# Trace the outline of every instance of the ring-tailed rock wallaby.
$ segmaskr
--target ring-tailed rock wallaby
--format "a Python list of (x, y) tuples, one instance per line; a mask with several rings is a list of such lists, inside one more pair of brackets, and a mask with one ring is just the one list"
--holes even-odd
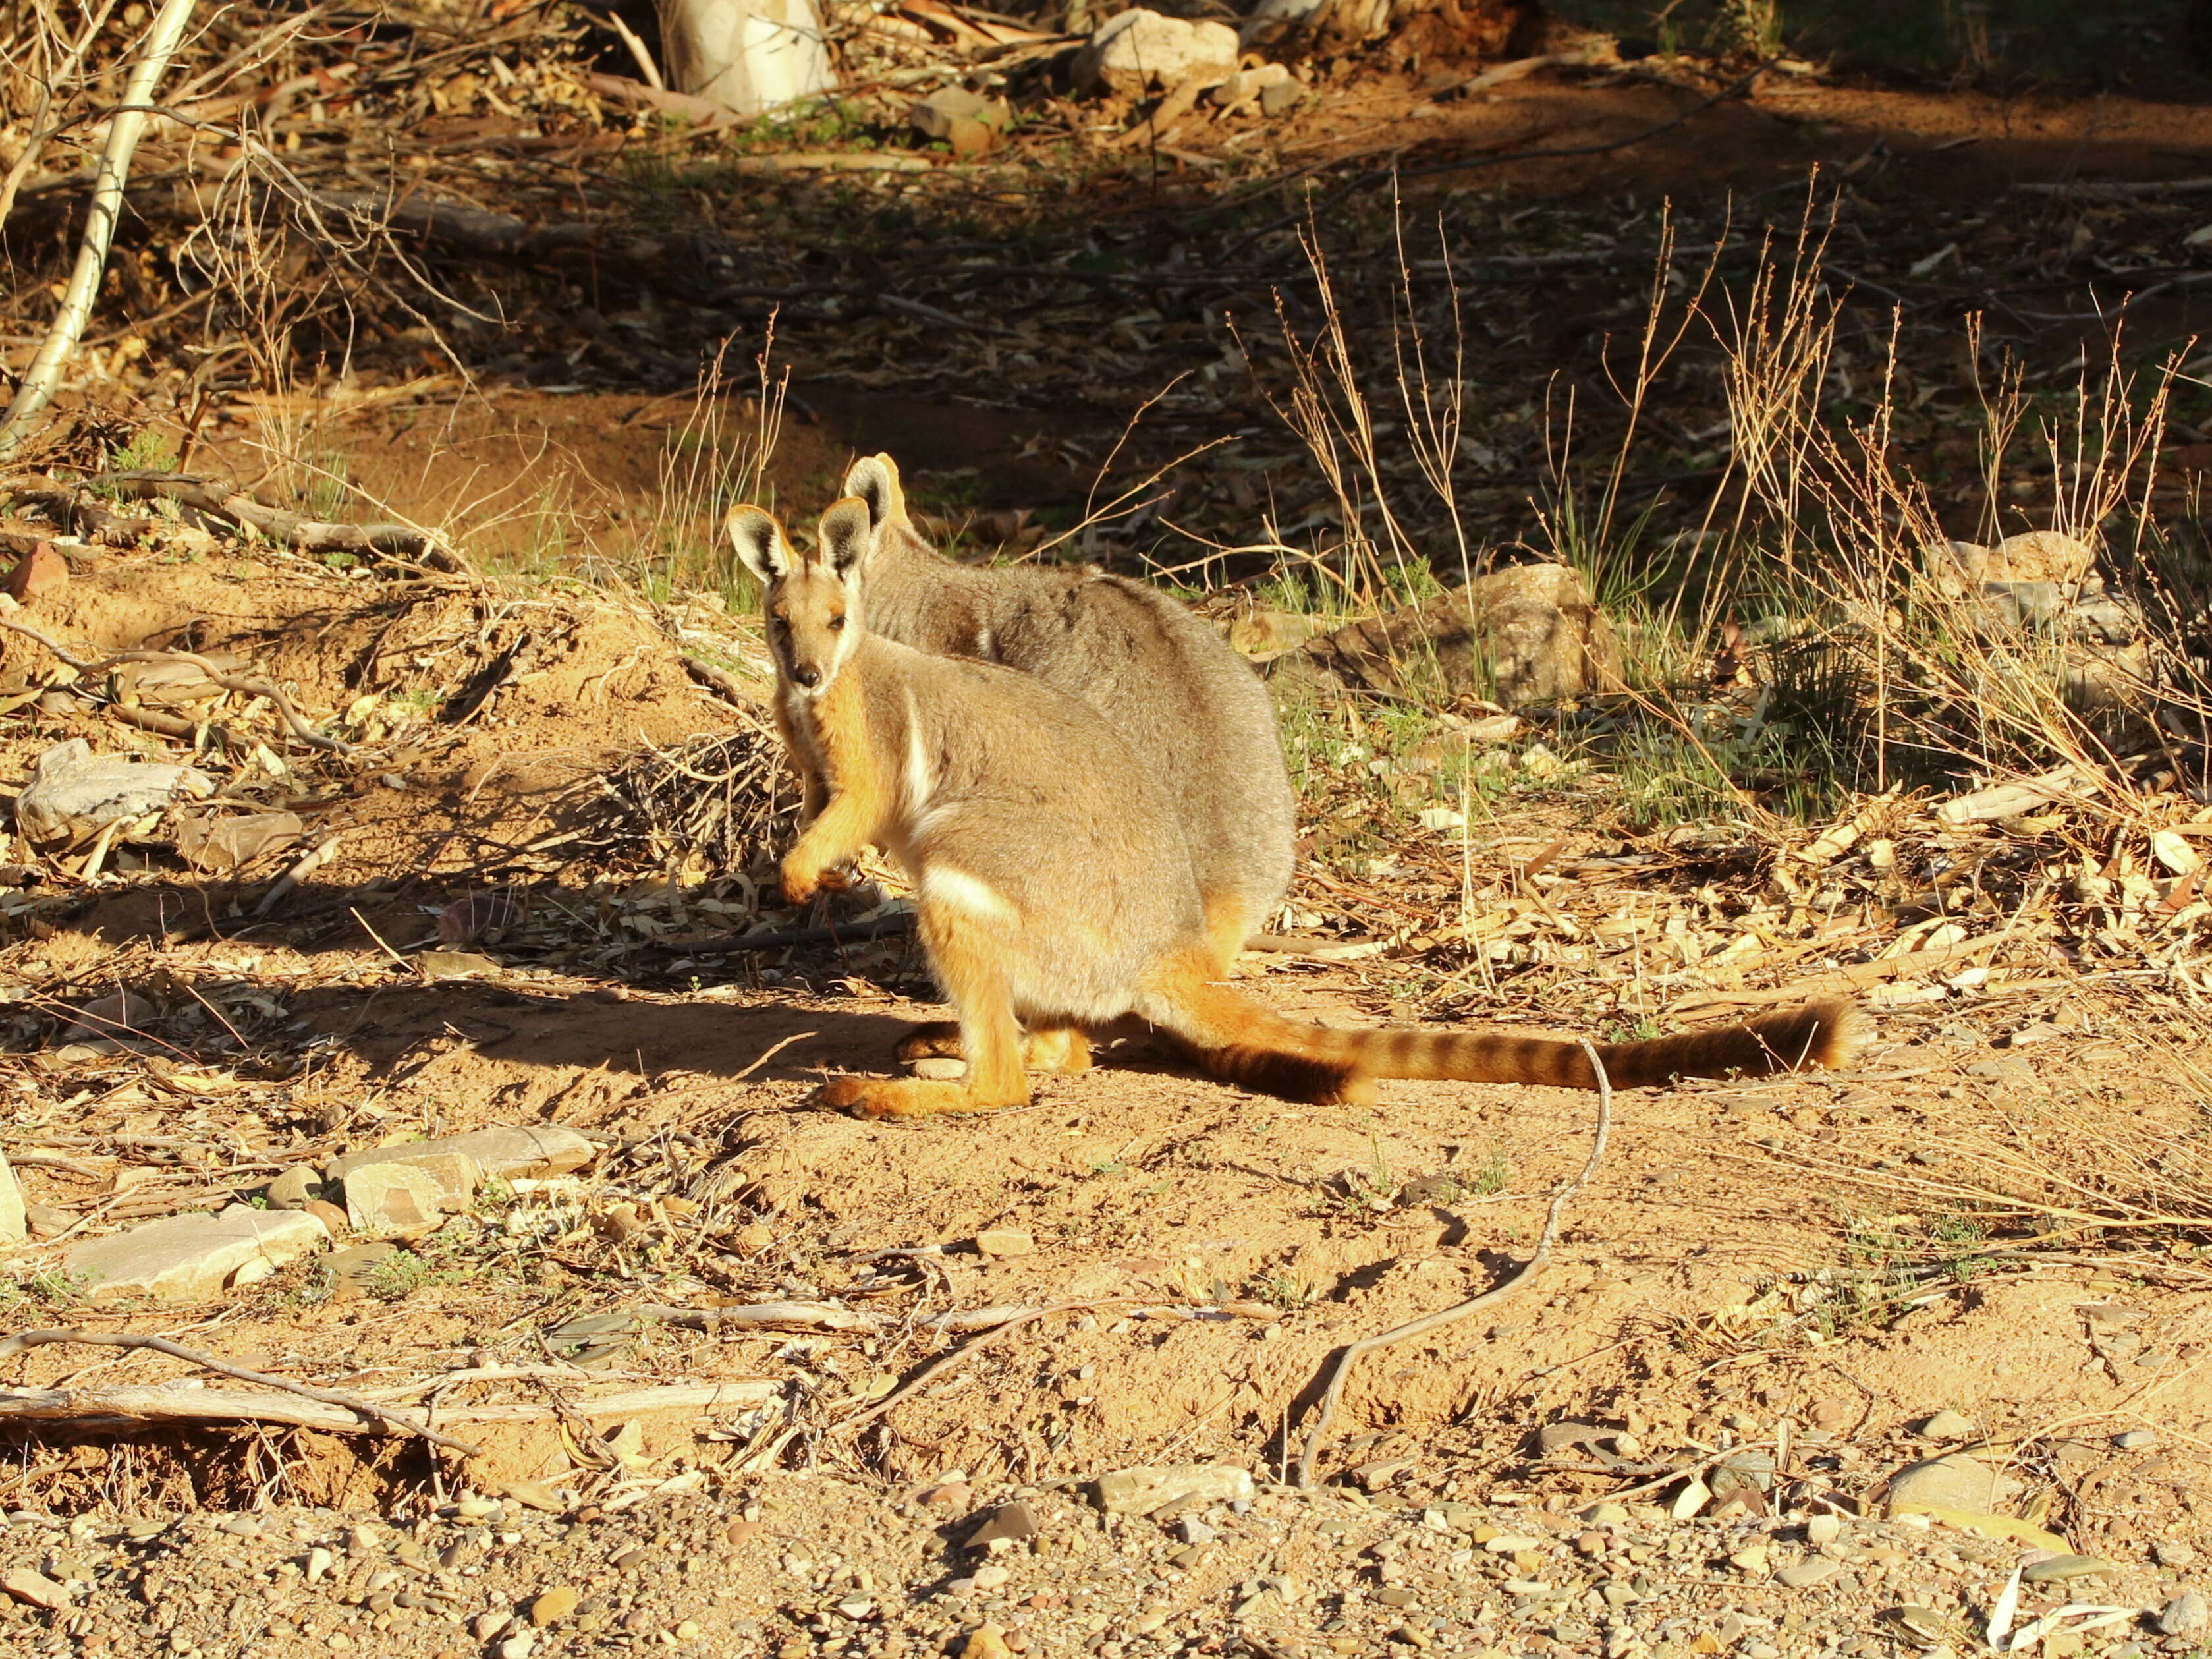
[(1286, 890), (1293, 867), (1296, 807), (1267, 690), (1250, 665), (1183, 605), (1144, 583), (1086, 568), (963, 565), (945, 556), (911, 523), (896, 466), (886, 453), (860, 459), (847, 473), (843, 494), (866, 503), (873, 544), (869, 580), (869, 628), (873, 634), (931, 654), (1003, 663), (1088, 703), (1148, 765), (1183, 832), (1205, 915), (1206, 934), (1224, 973), (1248, 936), (1261, 930)]
[[(960, 1081), (836, 1076), (824, 1087), (826, 1103), (886, 1117), (988, 1110), (1027, 1101), (1027, 1068), (1081, 1071), (1090, 1061), (1087, 1032), (1132, 1012), (1172, 1035), (1213, 1075), (1300, 1101), (1364, 1102), (1379, 1076), (1595, 1086), (1585, 1052), (1574, 1042), (1414, 1030), (1358, 1031), (1285, 1020), (1225, 983), (1183, 829), (1157, 763), (1092, 708), (1032, 676), (978, 660), (922, 653), (872, 632), (875, 561), (882, 556), (866, 502), (848, 498), (823, 514), (813, 551), (798, 554), (775, 519), (755, 507), (732, 508), (726, 527), (743, 561), (764, 583), (780, 726), (823, 803), (781, 865), (785, 897), (803, 902), (866, 844), (882, 845), (905, 866), (915, 887), (918, 931), (942, 991), (955, 1006), (968, 1073)], [(1826, 1002), (1722, 1030), (1598, 1048), (1611, 1082), (1633, 1087), (1684, 1075), (1760, 1074), (1847, 1061), (1860, 1018), (1849, 1003)]]

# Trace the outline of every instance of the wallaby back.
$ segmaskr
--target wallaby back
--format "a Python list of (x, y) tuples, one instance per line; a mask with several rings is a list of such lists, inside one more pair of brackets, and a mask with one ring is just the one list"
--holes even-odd
[(1185, 836), (1213, 943), (1224, 965), (1249, 934), (1261, 930), (1286, 890), (1294, 860), (1295, 807), (1267, 690), (1247, 662), (1178, 601), (1141, 582), (1085, 568), (1018, 565), (984, 568), (959, 564), (937, 551), (912, 525), (895, 463), (880, 453), (858, 461), (847, 475), (846, 495), (866, 501), (873, 535), (868, 599), (871, 630), (927, 653), (993, 661), (1033, 676), (1090, 705), (1155, 773)]

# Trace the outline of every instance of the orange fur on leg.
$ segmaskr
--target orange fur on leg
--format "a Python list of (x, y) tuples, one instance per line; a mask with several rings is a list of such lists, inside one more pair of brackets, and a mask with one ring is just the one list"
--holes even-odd
[(1217, 892), (1202, 895), (1206, 935), (1218, 977), (1225, 977), (1231, 973), (1249, 933), (1253, 931), (1253, 922), (1240, 896), (1230, 893)]
[(823, 1097), (826, 1104), (858, 1109), (865, 1115), (890, 1118), (988, 1111), (1029, 1102), (1030, 1091), (1024, 1067), (1022, 1038), (1000, 948), (986, 929), (958, 907), (925, 900), (918, 908), (918, 930), (941, 988), (959, 1011), (959, 1044), (968, 1060), (968, 1075), (959, 1081), (836, 1077), (825, 1085)]

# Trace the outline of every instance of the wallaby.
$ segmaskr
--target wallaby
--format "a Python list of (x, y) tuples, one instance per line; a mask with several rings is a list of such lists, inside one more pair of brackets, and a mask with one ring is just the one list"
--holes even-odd
[[(823, 514), (814, 550), (798, 555), (776, 520), (756, 507), (732, 507), (726, 527), (744, 562), (761, 579), (777, 677), (777, 720), (799, 766), (817, 780), (823, 803), (781, 866), (785, 897), (801, 903), (870, 842), (890, 851), (914, 880), (918, 931), (941, 989), (956, 1007), (967, 1075), (960, 1080), (833, 1076), (823, 1099), (881, 1118), (984, 1111), (1028, 1101), (1028, 1068), (1081, 1071), (1091, 1061), (1087, 1033), (1132, 1012), (1170, 1035), (1216, 1077), (1312, 1103), (1371, 1101), (1376, 1077), (1596, 1085), (1581, 1046), (1557, 1040), (1425, 1031), (1334, 1030), (1286, 1020), (1224, 983), (1183, 831), (1152, 756), (1142, 754), (1093, 708), (1032, 676), (972, 659), (927, 655), (871, 632), (874, 544), (867, 505), (848, 498)], [(1597, 1048), (1611, 1082), (1626, 1088), (1688, 1075), (1759, 1074), (1847, 1062), (1861, 1018), (1848, 1002), (1820, 1002), (1735, 1028)]]
[(847, 473), (842, 494), (866, 501), (874, 544), (867, 583), (870, 632), (928, 653), (993, 661), (1034, 676), (1090, 705), (1148, 763), (1183, 832), (1217, 963), (1224, 973), (1248, 937), (1261, 931), (1290, 883), (1297, 813), (1267, 690), (1251, 666), (1182, 604), (1144, 583), (1086, 568), (963, 565), (938, 552), (912, 525), (896, 463), (881, 453), (858, 460)]

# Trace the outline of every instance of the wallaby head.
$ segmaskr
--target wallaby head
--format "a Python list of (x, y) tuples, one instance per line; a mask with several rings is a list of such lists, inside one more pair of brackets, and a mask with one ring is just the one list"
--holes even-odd
[(763, 583), (769, 643), (783, 678), (810, 698), (826, 692), (861, 635), (861, 578), (871, 546), (869, 512), (864, 501), (848, 498), (835, 504), (821, 516), (815, 548), (803, 555), (794, 550), (778, 520), (755, 506), (734, 506), (726, 518), (725, 528), (742, 562)]
[(842, 494), (865, 502), (871, 526), (879, 528), (887, 523), (902, 523), (908, 520), (898, 468), (889, 453), (880, 453), (856, 460), (845, 476)]

